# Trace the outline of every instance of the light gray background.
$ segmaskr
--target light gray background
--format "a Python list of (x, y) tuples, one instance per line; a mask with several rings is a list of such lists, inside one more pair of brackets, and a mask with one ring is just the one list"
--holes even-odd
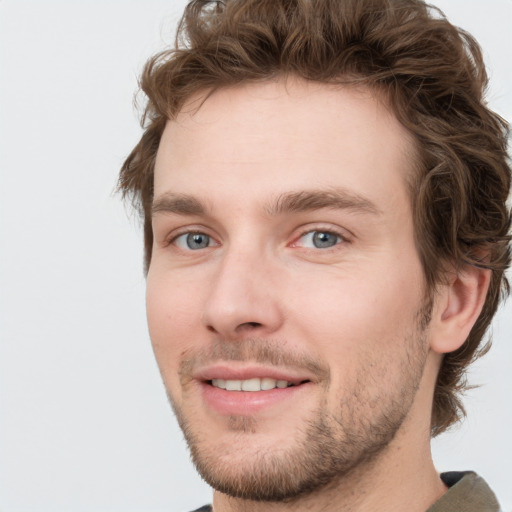
[[(138, 222), (128, 219), (119, 199), (112, 195), (119, 166), (141, 134), (131, 104), (139, 72), (147, 56), (169, 43), (185, 1), (119, 1), (45, 1), (1, 0), (0, 5), (0, 403), (0, 512), (186, 511), (209, 501), (210, 491), (191, 467), (183, 440), (168, 406), (152, 354), (145, 325), (141, 238)], [(474, 469), (486, 477), (498, 493), (505, 511), (512, 511), (512, 442), (510, 434), (512, 423), (512, 307), (509, 301), (494, 325), (495, 347), (474, 369), (470, 381), (484, 386), (470, 393), (467, 402), (469, 417), (462, 428), (433, 442), (439, 470)], [(488, 98), (496, 110), (512, 120), (512, 2), (508, 0), (437, 0), (452, 20), (476, 35), (484, 48), (494, 83)]]

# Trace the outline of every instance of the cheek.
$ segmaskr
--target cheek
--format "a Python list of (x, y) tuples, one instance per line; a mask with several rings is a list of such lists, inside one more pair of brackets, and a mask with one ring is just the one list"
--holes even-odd
[(385, 271), (372, 271), (368, 268), (345, 273), (331, 273), (323, 277), (317, 275), (312, 279), (303, 277), (300, 289), (290, 305), (289, 311), (295, 318), (302, 332), (324, 356), (340, 361), (343, 367), (350, 365), (350, 361), (358, 354), (364, 352), (368, 354), (375, 353), (377, 358), (380, 351), (398, 349), (397, 343), (416, 329), (417, 313), (422, 304), (422, 287), (421, 270), (419, 266), (405, 272), (388, 264)]
[(194, 329), (197, 335), (197, 327), (200, 323), (199, 307), (197, 307), (198, 295), (190, 284), (184, 284), (174, 279), (169, 275), (153, 273), (149, 271), (147, 280), (146, 297), (146, 309), (149, 332), (156, 359), (165, 382), (170, 384), (177, 380), (177, 370), (182, 356), (190, 345), (190, 339), (194, 337)]
[(181, 271), (173, 272), (169, 270), (165, 271), (150, 269), (147, 277), (146, 294), (146, 308), (149, 328), (151, 336), (157, 339), (162, 337), (167, 338), (173, 333), (177, 335), (183, 329), (190, 329), (196, 324), (195, 319), (198, 309), (198, 305), (201, 300), (202, 287), (198, 285), (202, 280), (187, 278), (186, 273)]

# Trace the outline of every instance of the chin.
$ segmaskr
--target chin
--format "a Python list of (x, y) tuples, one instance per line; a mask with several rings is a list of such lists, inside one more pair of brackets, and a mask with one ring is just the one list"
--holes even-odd
[(292, 501), (331, 485), (341, 485), (353, 471), (371, 463), (389, 444), (399, 429), (406, 415), (406, 409), (394, 414), (366, 424), (365, 433), (361, 435), (361, 425), (354, 425), (354, 430), (340, 428), (339, 420), (328, 415), (323, 407), (311, 414), (313, 420), (304, 421), (304, 428), (295, 427), (275, 436), (268, 432), (260, 432), (258, 421), (250, 417), (232, 417), (228, 419), (229, 432), (217, 432), (214, 427), (211, 431), (195, 428), (181, 416), (179, 421), (190, 449), (192, 460), (203, 479), (214, 489), (232, 497), (255, 501), (277, 502)]

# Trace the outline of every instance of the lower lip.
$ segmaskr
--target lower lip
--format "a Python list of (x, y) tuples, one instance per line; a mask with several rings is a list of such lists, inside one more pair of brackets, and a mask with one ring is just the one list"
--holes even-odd
[(281, 403), (282, 401), (291, 399), (308, 387), (308, 383), (298, 385), (285, 388), (276, 388), (269, 390), (255, 392), (233, 391), (227, 391), (223, 389), (215, 387), (207, 383), (201, 383), (203, 399), (208, 406), (221, 415), (251, 415)]

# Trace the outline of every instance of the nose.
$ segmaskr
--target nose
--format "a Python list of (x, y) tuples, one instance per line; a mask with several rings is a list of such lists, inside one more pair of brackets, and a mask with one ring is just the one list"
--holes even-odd
[(281, 327), (283, 320), (283, 312), (280, 306), (278, 283), (273, 279), (277, 277), (277, 270), (260, 254), (250, 254), (246, 251), (242, 252), (232, 251), (222, 259), (211, 283), (211, 287), (205, 303), (203, 314), (203, 323), (208, 330), (219, 335), (225, 340), (235, 340), (245, 336), (268, 336), (275, 332)]

